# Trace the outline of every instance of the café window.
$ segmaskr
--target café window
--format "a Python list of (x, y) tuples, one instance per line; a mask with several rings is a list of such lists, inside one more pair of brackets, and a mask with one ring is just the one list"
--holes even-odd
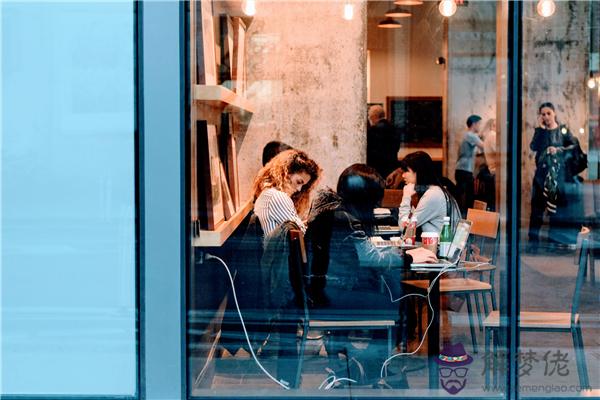
[[(518, 366), (521, 395), (564, 396), (563, 387), (573, 396), (598, 388), (594, 312), (598, 290), (594, 283), (595, 180), (597, 176), (598, 92), (598, 4), (594, 2), (526, 2), (522, 4), (522, 98), (509, 97), (509, 28), (509, 4), (505, 1), (244, 1), (191, 1), (187, 10), (189, 29), (189, 209), (192, 250), (187, 272), (187, 385), (189, 397), (351, 397), (448, 396), (507, 397), (507, 363)], [(519, 354), (511, 354), (507, 346), (507, 297), (516, 295), (509, 286), (510, 251), (519, 251), (522, 319)], [(510, 104), (523, 103), (521, 170), (508, 169), (515, 155), (508, 153)], [(515, 173), (521, 174), (521, 249), (509, 249), (507, 227), (516, 216), (507, 193)], [(571, 167), (578, 142), (580, 151), (578, 171)], [(548, 166), (539, 157), (552, 153)]]

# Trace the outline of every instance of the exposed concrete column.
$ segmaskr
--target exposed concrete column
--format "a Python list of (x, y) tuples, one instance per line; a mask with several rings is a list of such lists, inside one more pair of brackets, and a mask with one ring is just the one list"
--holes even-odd
[(270, 140), (280, 140), (305, 151), (318, 162), (325, 172), (323, 183), (335, 187), (339, 173), (352, 163), (366, 160), (366, 2), (360, 1), (354, 2), (354, 18), (350, 21), (343, 19), (343, 2), (331, 1), (298, 1), (266, 2), (258, 1), (256, 15), (247, 32), (247, 56), (248, 96), (257, 108), (243, 140), (238, 140), (241, 190), (243, 194), (249, 193), (253, 178), (260, 167), (261, 148)]

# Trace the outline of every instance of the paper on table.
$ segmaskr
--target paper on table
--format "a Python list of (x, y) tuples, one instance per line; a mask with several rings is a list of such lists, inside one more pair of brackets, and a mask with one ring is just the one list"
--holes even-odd
[(391, 215), (391, 210), (386, 208), (375, 208), (373, 212), (375, 216), (376, 215)]

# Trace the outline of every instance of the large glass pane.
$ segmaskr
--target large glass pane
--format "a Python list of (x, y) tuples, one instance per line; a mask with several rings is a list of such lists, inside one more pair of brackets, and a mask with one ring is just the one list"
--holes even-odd
[(134, 396), (137, 388), (135, 190), (134, 15), (132, 2), (86, 2), (5, 2), (0, 5), (2, 33), (2, 205), (2, 342), (1, 395), (55, 395), (107, 395)]
[[(403, 1), (399, 11), (392, 1), (246, 1), (190, 2), (190, 173), (193, 258), (188, 274), (188, 386), (191, 397), (276, 397), (301, 395), (352, 398), (459, 395), (485, 397), (504, 397), (507, 355), (500, 323), (501, 299), (507, 296), (504, 227), (508, 217), (506, 206), (507, 2)], [(417, 246), (437, 246), (435, 241), (459, 250), (444, 254), (450, 266), (414, 265), (436, 255), (410, 248), (410, 216), (415, 216)], [(450, 217), (447, 236), (443, 229), (445, 216)], [(313, 160), (322, 170), (317, 182)], [(269, 152), (278, 154), (263, 167)]]
[[(600, 4), (595, 1), (541, 1), (523, 3), (523, 60), (522, 213), (521, 302), (521, 325), (519, 361), (520, 391), (522, 396), (560, 397), (586, 395), (585, 388), (599, 389), (598, 336), (598, 288), (595, 275), (594, 258), (596, 251), (598, 169), (598, 85), (598, 57), (600, 49)], [(583, 152), (588, 155), (587, 164), (582, 159)]]

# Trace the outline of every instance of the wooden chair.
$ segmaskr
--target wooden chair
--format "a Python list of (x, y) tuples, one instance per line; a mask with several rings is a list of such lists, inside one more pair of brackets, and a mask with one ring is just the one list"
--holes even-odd
[[(348, 315), (348, 319), (335, 318), (330, 320), (323, 317), (327, 314), (319, 313), (318, 319), (311, 318), (311, 310), (307, 301), (306, 286), (309, 274), (308, 267), (308, 262), (303, 232), (299, 231), (293, 229), (290, 233), (290, 274), (296, 274), (294, 281), (304, 283), (301, 293), (303, 298), (301, 302), (303, 306), (302, 334), (298, 358), (297, 374), (293, 383), (292, 381), (292, 387), (298, 387), (300, 383), (304, 354), (308, 333), (310, 329), (316, 329), (328, 331), (341, 330), (352, 330), (356, 329), (369, 330), (387, 330), (387, 350), (389, 356), (392, 352), (392, 347), (393, 329), (396, 325), (396, 321), (392, 318), (384, 319), (379, 319), (375, 317), (366, 318), (362, 316), (356, 316)], [(303, 276), (297, 276), (301, 272)]]
[[(489, 311), (485, 297), (486, 293), (491, 296), (492, 309), (496, 311), (496, 305), (494, 285), (494, 275), (496, 267), (492, 263), (496, 258), (498, 246), (499, 213), (480, 210), (468, 209), (467, 219), (472, 221), (470, 239), (470, 245), (478, 245), (484, 248), (488, 239), (494, 239), (492, 256), (485, 258), (478, 253), (478, 259), (473, 259), (465, 264), (466, 271), (461, 278), (441, 278), (440, 283), (440, 295), (454, 295), (463, 296), (466, 302), (473, 348), (474, 352), (478, 352), (477, 341), (473, 313), (472, 298), (475, 305), (480, 331), (483, 331), (483, 321), (478, 300), (479, 295), (483, 300), (484, 311), (487, 316)], [(406, 280), (402, 283), (420, 292), (426, 292), (429, 282), (425, 280)], [(479, 279), (468, 278), (469, 273), (479, 273)], [(486, 271), (490, 274), (488, 282), (483, 282), (483, 275)], [(420, 317), (417, 325), (420, 327)], [(417, 312), (420, 316), (421, 310)]]
[(473, 209), (483, 210), (487, 210), (487, 203), (483, 201), (478, 200), (474, 200), (473, 207)]
[[(589, 236), (590, 232), (589, 228), (583, 228), (578, 237), (575, 258), (575, 263), (578, 267), (570, 312), (539, 312), (521, 311), (518, 318), (520, 331), (551, 332), (570, 332), (572, 336), (580, 384), (581, 389), (589, 388), (589, 383), (581, 330), (579, 310), (580, 294), (583, 283), (586, 266), (588, 260)], [(500, 316), (498, 311), (493, 311), (484, 321), (485, 334), (486, 372), (485, 383), (489, 388), (490, 354), (490, 343), (493, 336), (494, 342), (494, 351), (497, 352), (498, 338), (498, 331), (500, 327)], [(496, 365), (494, 365), (494, 382), (496, 379)]]
[[(464, 275), (477, 273), (479, 276), (479, 280), (484, 281), (484, 273), (488, 274), (488, 282), (492, 288), (489, 293), (492, 310), (497, 310), (495, 286), (494, 283), (496, 267), (495, 265), (499, 246), (499, 232), (500, 226), (499, 221), (500, 217), (499, 213), (489, 211), (474, 209), (468, 209), (467, 216), (467, 220), (471, 221), (470, 247), (469, 262), (464, 266), (468, 269)], [(479, 301), (475, 297), (475, 302), (476, 306), (480, 331), (483, 330)], [(488, 304), (485, 297), (485, 293), (480, 293), (485, 315), (489, 314)], [(482, 251), (491, 247), (491, 253), (489, 257), (483, 255)]]

